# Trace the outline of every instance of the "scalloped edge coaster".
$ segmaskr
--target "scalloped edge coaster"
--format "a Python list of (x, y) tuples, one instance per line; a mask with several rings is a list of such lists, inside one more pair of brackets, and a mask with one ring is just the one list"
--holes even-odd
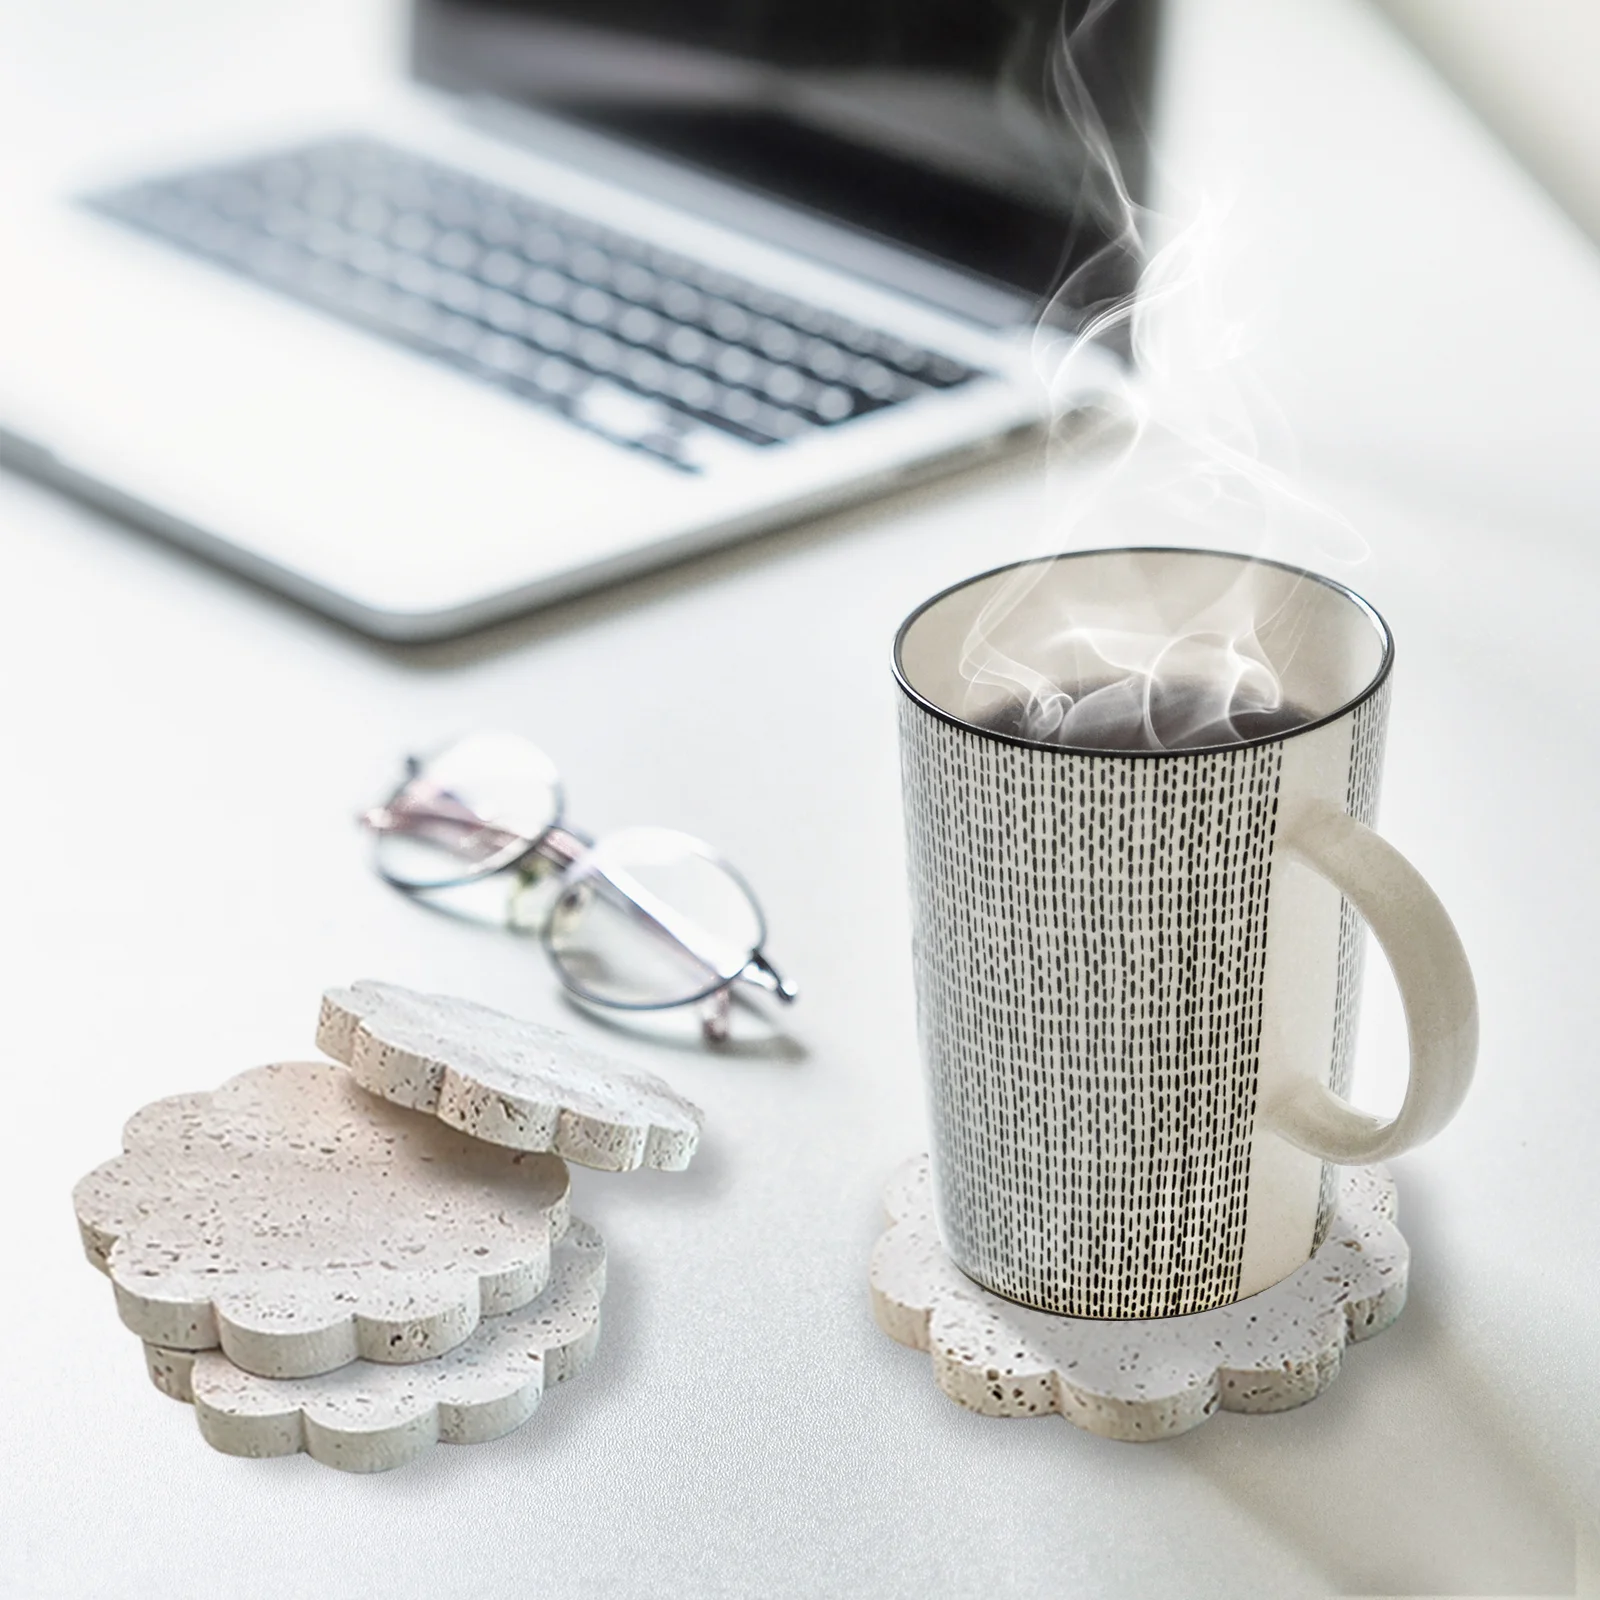
[(253, 1459), (303, 1453), (338, 1470), (362, 1473), (390, 1470), (418, 1457), (435, 1443), (470, 1445), (487, 1442), (513, 1432), (533, 1415), (546, 1388), (583, 1370), (598, 1345), (605, 1267), (605, 1248), (597, 1229), (575, 1218), (552, 1256), (550, 1281), (540, 1296), (521, 1310), (485, 1320), (464, 1344), (433, 1360), (401, 1368), (359, 1361), (319, 1377), (284, 1380), (261, 1379), (236, 1368), (219, 1352), (186, 1352), (145, 1344), (146, 1367), (155, 1386), (170, 1397), (192, 1404), (202, 1437), (219, 1452)]
[(124, 1325), (148, 1342), (190, 1350), (221, 1346), (233, 1364), (266, 1378), (323, 1374), (358, 1358), (400, 1364), (429, 1360), (463, 1342), (484, 1317), (511, 1311), (534, 1299), (548, 1279), (551, 1246), (568, 1227), (568, 1170), (559, 1157), (500, 1149), (369, 1095), (339, 1065), (315, 1062), (274, 1064), (239, 1074), (214, 1091), (174, 1096), (145, 1106), (124, 1126), (124, 1153), (80, 1179), (72, 1195), (85, 1254), (111, 1279)]
[(465, 1000), (416, 992), (393, 984), (365, 980), (324, 993), (316, 1038), (317, 1047), (344, 1064), (368, 1092), (428, 1114), (478, 1139), (518, 1150), (552, 1153), (599, 1171), (684, 1170), (692, 1159), (700, 1133), (702, 1112), (656, 1076), (619, 1065), (555, 1030)]
[(1410, 1249), (1395, 1224), (1395, 1185), (1382, 1167), (1343, 1172), (1338, 1207), (1324, 1244), (1306, 1265), (1280, 1283), (1235, 1304), (1185, 1316), (1137, 1321), (1068, 1318), (1028, 1308), (986, 1291), (952, 1264), (937, 1233), (928, 1156), (906, 1162), (890, 1180), (884, 1200), (890, 1226), (874, 1247), (870, 1270), (873, 1311), (880, 1328), (899, 1343), (929, 1352), (937, 1385), (957, 1403), (987, 1416), (1017, 1417), (1059, 1413), (1079, 1428), (1116, 1441), (1151, 1441), (1188, 1432), (1219, 1410), (1258, 1414), (1289, 1410), (1316, 1398), (1338, 1375), (1345, 1344), (1370, 1338), (1393, 1323), (1405, 1305)]

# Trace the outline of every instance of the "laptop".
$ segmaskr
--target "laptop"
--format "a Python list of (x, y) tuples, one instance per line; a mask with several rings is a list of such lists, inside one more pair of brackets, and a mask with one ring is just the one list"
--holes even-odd
[[(1036, 434), (1047, 402), (1031, 361), (1032, 334), (1052, 289), (1105, 242), (1081, 204), (1085, 156), (1043, 105), (1060, 3), (918, 0), (415, 0), (409, 78), (348, 122), (278, 130), (199, 129), (182, 161), (139, 151), (4, 224), (12, 240), (0, 275), (0, 459), (374, 635), (405, 641), (447, 636), (960, 464)], [(1156, 8), (1142, 0), (1069, 0), (1066, 13), (1094, 17), (1079, 55), (1127, 174), (1138, 178)]]

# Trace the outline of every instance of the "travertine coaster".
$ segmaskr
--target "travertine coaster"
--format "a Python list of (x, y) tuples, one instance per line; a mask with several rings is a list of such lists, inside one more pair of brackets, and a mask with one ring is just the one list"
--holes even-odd
[(701, 1112), (657, 1077), (621, 1067), (554, 1030), (460, 999), (422, 994), (389, 984), (364, 981), (325, 993), (317, 1036), (318, 1047), (347, 1066), (361, 1086), (394, 1102), (425, 1111), (479, 1139), (519, 1150), (548, 1151), (583, 1165), (611, 1172), (648, 1167), (676, 1171), (688, 1167), (700, 1134)]
[(146, 1106), (125, 1125), (124, 1154), (81, 1179), (73, 1197), (86, 1254), (112, 1278), (122, 1321), (145, 1341), (188, 1351), (220, 1346), (234, 1365), (269, 1378), (325, 1373), (359, 1357), (392, 1364), (424, 1361), (453, 1348), (473, 1333), (481, 1318), (526, 1306), (547, 1282), (551, 1243), (566, 1230), (568, 1176), (558, 1157), (513, 1152), (483, 1143), (364, 1093), (341, 1066), (300, 1062), (245, 1071), (213, 1092), (178, 1096)]
[(1306, 1266), (1278, 1285), (1233, 1305), (1191, 1315), (1142, 1321), (1076, 1319), (1036, 1311), (989, 1293), (959, 1271), (944, 1252), (935, 1223), (928, 1157), (909, 1161), (892, 1179), (884, 1199), (892, 1226), (875, 1247), (870, 1272), (874, 1312), (881, 1328), (900, 1343), (930, 1352), (936, 1382), (952, 1399), (987, 1416), (1016, 1417), (1059, 1412), (1075, 1425), (1110, 1439), (1148, 1441), (1187, 1432), (1219, 1409), (1256, 1413), (1287, 1410), (1315, 1398), (1338, 1375), (1344, 1345), (1383, 1331), (1401, 1312), (1405, 1300), (1409, 1251), (1394, 1222), (1394, 1187), (1381, 1168), (1345, 1171), (1338, 1210), (1324, 1245)]
[(215, 1350), (197, 1353), (145, 1345), (149, 1376), (164, 1393), (193, 1404), (202, 1436), (218, 1451), (250, 1458), (304, 1453), (344, 1472), (377, 1472), (400, 1466), (437, 1443), (477, 1444), (511, 1433), (532, 1415), (546, 1386), (576, 1374), (588, 1362), (598, 1343), (606, 1255), (598, 1231), (576, 1219), (552, 1254), (550, 1282), (536, 1299), (520, 1310), (485, 1319), (466, 1342), (436, 1359), (400, 1368), (358, 1361), (323, 1376), (276, 1381), (246, 1374)]

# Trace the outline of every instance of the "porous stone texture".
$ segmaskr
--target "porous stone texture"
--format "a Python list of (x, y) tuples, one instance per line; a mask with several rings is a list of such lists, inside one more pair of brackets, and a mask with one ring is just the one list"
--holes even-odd
[(554, 1153), (581, 1165), (609, 1171), (649, 1168), (675, 1171), (688, 1167), (700, 1136), (701, 1112), (657, 1077), (621, 1066), (548, 1028), (460, 999), (418, 993), (385, 983), (363, 981), (325, 993), (317, 1035), (318, 1047), (347, 1066), (362, 1087), (393, 1102), (424, 1111), (478, 1139), (519, 1150)]
[(202, 1436), (218, 1451), (249, 1458), (305, 1453), (321, 1463), (349, 1472), (382, 1472), (412, 1460), (435, 1443), (474, 1444), (502, 1437), (531, 1417), (545, 1388), (582, 1370), (598, 1344), (606, 1256), (598, 1231), (575, 1219), (553, 1253), (549, 1283), (537, 1298), (520, 1310), (485, 1319), (461, 1346), (433, 1360), (399, 1368), (359, 1360), (323, 1376), (286, 1380), (265, 1379), (243, 1372), (218, 1351), (190, 1352), (145, 1346), (149, 1376), (164, 1393), (193, 1404)]
[(1075, 1425), (1107, 1438), (1146, 1442), (1187, 1432), (1220, 1409), (1253, 1414), (1286, 1410), (1313, 1400), (1338, 1375), (1345, 1346), (1382, 1331), (1400, 1315), (1405, 1297), (1410, 1252), (1396, 1226), (1394, 1185), (1381, 1168), (1345, 1171), (1326, 1241), (1304, 1267), (1277, 1285), (1245, 1300), (1200, 1313), (1148, 1320), (1080, 1319), (1036, 1311), (986, 1291), (953, 1266), (937, 1233), (928, 1157), (909, 1161), (892, 1179), (884, 1199), (891, 1226), (875, 1246), (870, 1271), (873, 1310), (881, 1328), (900, 1343), (929, 1352), (939, 1388), (967, 1408), (999, 1418), (1059, 1413)]
[(74, 1202), (86, 1255), (111, 1277), (122, 1321), (145, 1341), (181, 1351), (220, 1347), (236, 1366), (267, 1378), (325, 1373), (357, 1359), (397, 1364), (430, 1360), (465, 1341), (484, 1317), (510, 1312), (529, 1303), (546, 1285), (552, 1243), (567, 1229), (568, 1173), (562, 1160), (490, 1146), (364, 1092), (342, 1066), (294, 1062), (252, 1069), (211, 1092), (176, 1096), (145, 1107), (125, 1125), (124, 1154), (94, 1170), (75, 1187)]

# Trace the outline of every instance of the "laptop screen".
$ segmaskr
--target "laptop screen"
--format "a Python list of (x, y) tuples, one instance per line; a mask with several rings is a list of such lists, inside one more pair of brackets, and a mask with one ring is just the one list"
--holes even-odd
[[(1062, 25), (1073, 26), (1089, 0), (888, 0), (416, 0), (413, 56), (420, 76), (444, 87), (519, 101), (798, 206), (1028, 296), (1043, 297), (1102, 241), (1078, 207), (1085, 154), (1046, 105), (1052, 51)], [(1155, 33), (1156, 0), (1113, 0), (1080, 40), (1078, 62), (1130, 185), (1138, 190)]]

